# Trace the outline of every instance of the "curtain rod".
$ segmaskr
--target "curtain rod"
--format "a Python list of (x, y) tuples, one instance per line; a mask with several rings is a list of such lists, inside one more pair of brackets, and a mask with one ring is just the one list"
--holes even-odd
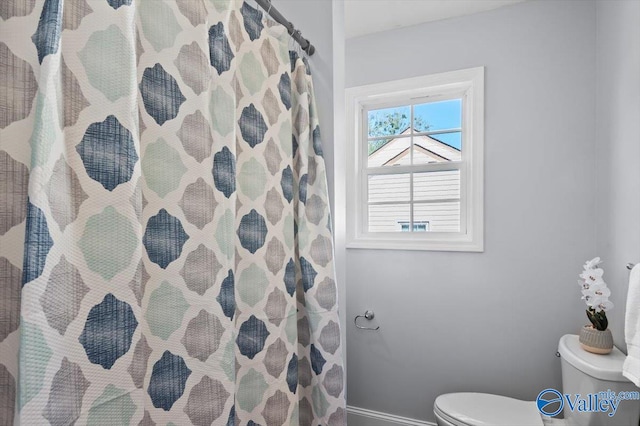
[(290, 35), (301, 47), (309, 56), (313, 55), (315, 51), (315, 47), (306, 39), (302, 36), (300, 31), (295, 29), (294, 25), (289, 21), (272, 5), (271, 0), (256, 0), (257, 4), (263, 9), (277, 22), (285, 26)]

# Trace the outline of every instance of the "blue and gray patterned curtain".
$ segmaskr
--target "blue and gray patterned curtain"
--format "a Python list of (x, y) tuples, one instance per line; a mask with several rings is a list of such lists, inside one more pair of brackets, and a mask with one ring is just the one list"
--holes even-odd
[(343, 425), (346, 421), (342, 365), (326, 178), (310, 70), (305, 60), (289, 50), (290, 41), (285, 29), (249, 3), (233, 0), (1, 0), (0, 5), (0, 424), (187, 425)]

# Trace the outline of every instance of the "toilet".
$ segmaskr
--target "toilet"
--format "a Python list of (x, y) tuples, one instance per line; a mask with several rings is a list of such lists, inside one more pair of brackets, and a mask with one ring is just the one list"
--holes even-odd
[[(550, 424), (583, 426), (638, 425), (640, 418), (640, 400), (629, 400), (621, 401), (614, 416), (599, 412), (573, 412), (565, 401), (564, 406), (564, 419), (550, 418), (542, 415), (538, 409), (536, 401), (524, 401), (502, 396), (480, 393), (451, 393), (438, 396), (434, 404), (434, 412), (438, 426), (541, 426)], [(558, 350), (561, 359), (563, 394), (569, 394), (572, 399), (577, 394), (583, 396), (610, 390), (617, 394), (622, 391), (636, 392), (640, 390), (622, 375), (622, 366), (626, 356), (616, 348), (609, 355), (598, 355), (587, 352), (581, 348), (577, 335), (563, 335), (559, 342)]]

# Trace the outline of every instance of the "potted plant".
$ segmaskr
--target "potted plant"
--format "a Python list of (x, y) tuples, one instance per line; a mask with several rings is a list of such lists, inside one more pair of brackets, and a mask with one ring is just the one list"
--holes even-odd
[(599, 256), (586, 262), (583, 267), (579, 282), (582, 289), (582, 298), (585, 302), (587, 306), (586, 314), (591, 324), (585, 326), (580, 330), (579, 339), (581, 345), (586, 351), (598, 354), (607, 354), (611, 352), (613, 348), (613, 339), (611, 331), (608, 328), (608, 320), (605, 312), (613, 308), (613, 303), (608, 300), (611, 293), (603, 279), (604, 270), (598, 267), (601, 262)]

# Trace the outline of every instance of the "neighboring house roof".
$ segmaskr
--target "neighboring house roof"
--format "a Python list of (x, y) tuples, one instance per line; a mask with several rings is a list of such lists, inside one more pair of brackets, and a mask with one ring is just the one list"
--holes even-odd
[[(442, 162), (457, 161), (461, 161), (461, 154), (460, 150), (436, 139), (433, 137), (425, 135), (413, 136), (414, 144), (414, 164), (437, 163)], [(369, 167), (389, 166), (398, 165), (409, 165), (411, 160), (410, 152), (411, 138), (407, 137), (397, 137), (390, 140), (368, 156), (368, 163)], [(409, 135), (412, 129), (408, 128), (399, 135)]]

